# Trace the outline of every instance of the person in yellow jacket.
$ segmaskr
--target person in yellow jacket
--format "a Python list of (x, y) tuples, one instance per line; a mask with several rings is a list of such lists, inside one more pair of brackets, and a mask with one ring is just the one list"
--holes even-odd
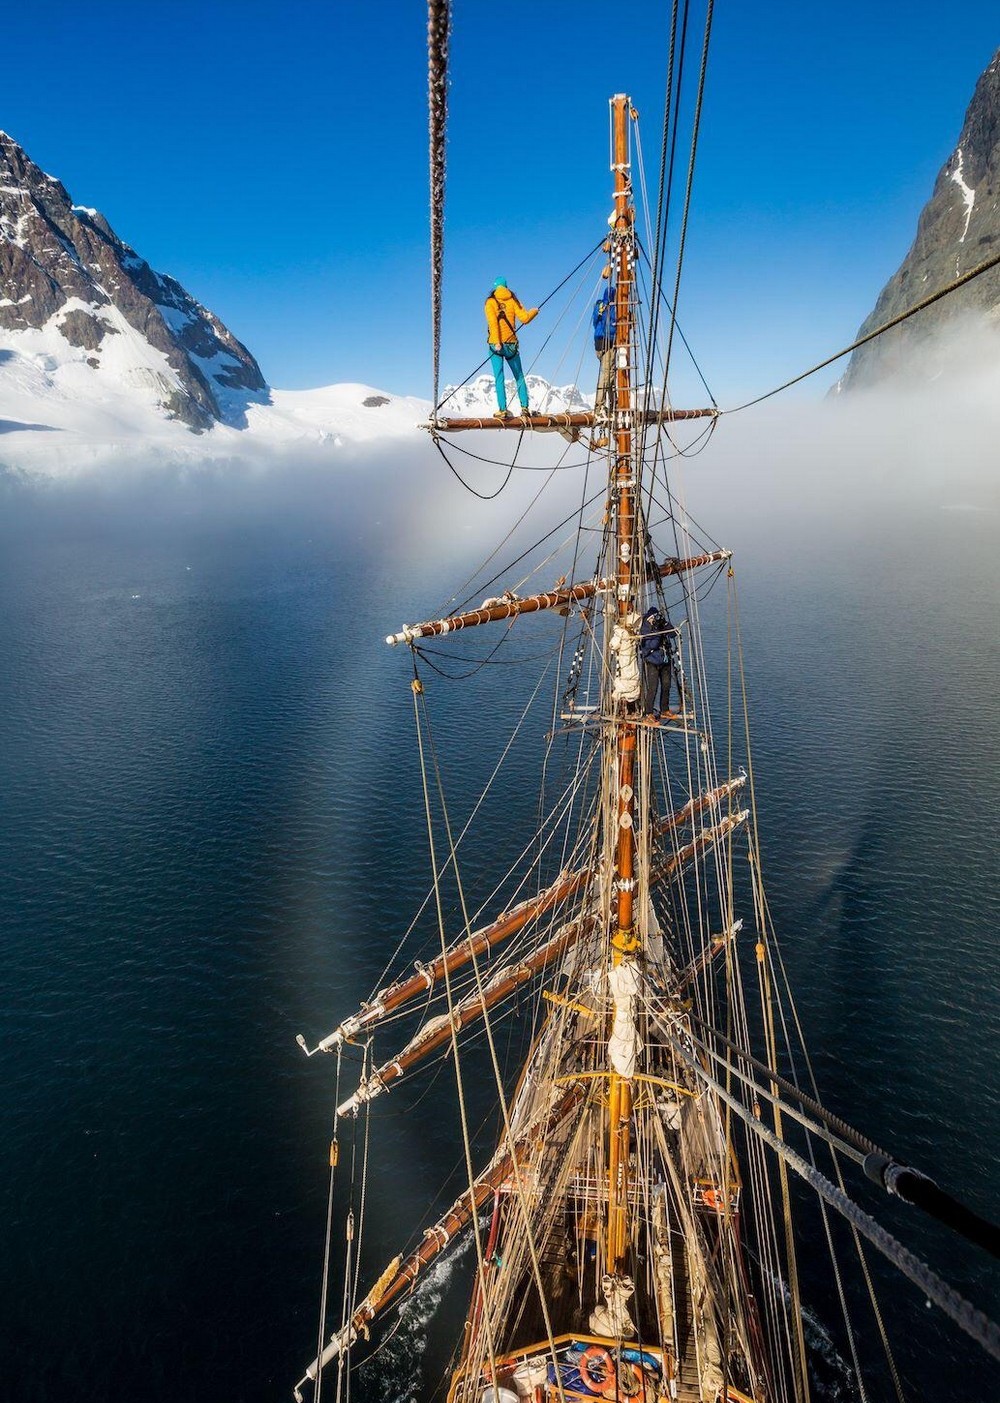
[(516, 329), (518, 323), (527, 324), (538, 314), (538, 308), (525, 309), (507, 286), (506, 278), (497, 278), (485, 304), (490, 358), (495, 380), (499, 419), (508, 417), (505, 379), (505, 369), (509, 365), (515, 378), (522, 414), (529, 414), (529, 396), (521, 364)]

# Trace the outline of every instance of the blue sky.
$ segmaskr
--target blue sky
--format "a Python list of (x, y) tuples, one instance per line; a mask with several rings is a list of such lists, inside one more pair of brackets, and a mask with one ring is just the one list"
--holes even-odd
[[(354, 0), (226, 0), (63, 3), (5, 11), (0, 123), (82, 203), (97, 206), (152, 265), (177, 277), (251, 348), (272, 384), (293, 389), (352, 379), (425, 396), (430, 388), (424, 5), (394, 0), (377, 6)], [(721, 404), (766, 388), (849, 341), (912, 240), (917, 215), (957, 137), (975, 81), (1000, 42), (996, 0), (970, 0), (948, 12), (936, 3), (746, 4), (720, 2), (716, 11), (680, 318)], [(460, 380), (482, 357), (482, 295), (503, 274), (526, 301), (539, 301), (600, 237), (608, 212), (607, 97), (625, 89), (637, 105), (651, 184), (657, 164), (670, 5), (639, 0), (624, 8), (576, 0), (494, 5), (458, 0), (454, 13), (442, 376)], [(629, 39), (616, 48), (613, 15), (630, 17)]]

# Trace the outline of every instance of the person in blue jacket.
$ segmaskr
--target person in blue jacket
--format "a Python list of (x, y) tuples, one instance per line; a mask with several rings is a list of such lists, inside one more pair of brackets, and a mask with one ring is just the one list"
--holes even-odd
[[(601, 369), (597, 377), (597, 394), (593, 408), (598, 418), (608, 410), (614, 372), (614, 339), (619, 321), (616, 304), (616, 294), (612, 280), (612, 270), (605, 267), (603, 275), (607, 282), (593, 306), (593, 344)], [(599, 429), (599, 438), (593, 439), (592, 448), (607, 448), (607, 429)]]
[[(616, 301), (616, 290), (610, 276), (610, 268), (605, 268), (604, 272), (607, 282), (594, 306), (593, 315), (594, 344), (600, 367), (595, 404), (595, 413), (599, 416), (607, 410), (614, 367), (617, 320)], [(594, 446), (606, 446), (606, 438), (603, 443), (595, 442)]]
[(641, 622), (639, 638), (639, 652), (643, 667), (643, 708), (646, 715), (658, 720), (662, 713), (668, 711), (673, 667), (673, 650), (678, 631), (656, 605), (646, 611)]

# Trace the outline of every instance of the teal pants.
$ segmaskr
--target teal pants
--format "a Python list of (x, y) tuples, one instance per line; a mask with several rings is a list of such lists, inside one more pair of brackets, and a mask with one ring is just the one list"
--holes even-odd
[(529, 397), (520, 359), (517, 343), (507, 342), (499, 346), (489, 342), (490, 359), (494, 375), (497, 400), (500, 411), (505, 411), (507, 407), (505, 376), (505, 368), (509, 365), (516, 382), (518, 395), (522, 411), (527, 412), (529, 407)]

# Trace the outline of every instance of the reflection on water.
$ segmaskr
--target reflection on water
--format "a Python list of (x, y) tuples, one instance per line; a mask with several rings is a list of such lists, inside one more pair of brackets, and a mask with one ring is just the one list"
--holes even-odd
[[(2, 916), (6, 935), (4, 1224), (5, 1392), (14, 1399), (268, 1400), (286, 1395), (314, 1346), (333, 1074), (329, 1061), (301, 1059), (293, 1035), (322, 1035), (373, 986), (425, 889), (426, 871), (407, 659), (378, 643), (391, 626), (435, 608), (475, 560), (476, 541), (461, 538), (450, 561), (419, 566), (420, 544), (390, 510), (361, 535), (338, 527), (344, 499), (315, 481), (282, 513), (248, 493), (237, 510), (213, 486), (157, 501), (24, 501), (5, 521), (0, 565)], [(764, 849), (774, 911), (827, 1103), (987, 1211), (997, 1191), (1000, 879), (994, 862), (998, 763), (997, 520), (988, 514), (946, 513), (919, 502), (902, 518), (856, 521), (852, 533), (774, 533), (773, 517), (743, 520), (740, 574)], [(445, 1070), (421, 1101), (422, 1087), (381, 1104), (364, 1259), (377, 1268), (437, 1202), (461, 1188)], [(481, 672), (464, 687), (432, 676), (428, 694), (460, 817), (489, 773), (538, 672), (528, 666)], [(989, 1396), (987, 1362), (895, 1282), (885, 1302), (911, 1396), (954, 1398), (956, 1368), (970, 1396)], [(495, 852), (470, 844), (465, 880), (483, 895), (534, 822), (533, 748), (548, 724), (545, 700), (488, 812)], [(438, 1384), (451, 1340), (420, 1298), (390, 1349), (360, 1378), (356, 1396), (382, 1397), (405, 1386), (418, 1355), (428, 1384)], [(986, 1305), (1000, 1282), (977, 1255), (890, 1204), (885, 1217), (959, 1288)], [(834, 1292), (809, 1255), (804, 1276), (817, 1328), (837, 1330)], [(722, 593), (706, 607), (706, 627), (725, 629)], [(873, 1324), (857, 1304), (864, 1351), (876, 1351)], [(442, 1268), (434, 1296), (462, 1271)]]

